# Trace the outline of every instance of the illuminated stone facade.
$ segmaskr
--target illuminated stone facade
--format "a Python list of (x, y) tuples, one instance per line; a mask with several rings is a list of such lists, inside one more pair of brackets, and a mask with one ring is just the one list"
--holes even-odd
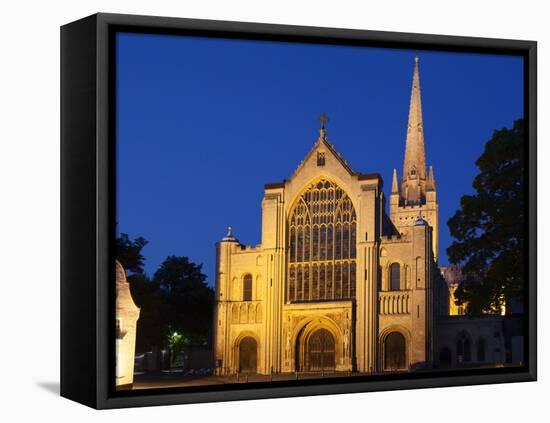
[(217, 374), (224, 375), (242, 372), (269, 373), (351, 371), (370, 373), (385, 371), (403, 371), (429, 366), (433, 359), (434, 307), (433, 291), (437, 252), (437, 205), (433, 170), (426, 176), (418, 65), (415, 61), (403, 180), (399, 188), (395, 171), (389, 216), (386, 212), (382, 178), (377, 174), (365, 174), (354, 171), (328, 140), (324, 123), (313, 147), (291, 177), (282, 183), (266, 184), (262, 204), (262, 242), (254, 247), (242, 245), (230, 231), (217, 245), (216, 315), (214, 344)]
[(133, 383), (136, 334), (136, 325), (140, 314), (140, 310), (135, 304), (132, 298), (130, 290), (130, 286), (127, 280), (124, 267), (116, 260), (116, 385), (118, 389), (127, 388), (131, 388)]

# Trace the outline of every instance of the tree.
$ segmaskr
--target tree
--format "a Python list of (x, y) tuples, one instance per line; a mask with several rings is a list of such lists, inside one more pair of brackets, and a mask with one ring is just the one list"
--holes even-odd
[(164, 331), (175, 331), (186, 334), (191, 343), (204, 345), (210, 343), (214, 301), (214, 292), (206, 283), (206, 276), (202, 272), (202, 266), (189, 261), (188, 257), (168, 256), (153, 276), (153, 280), (165, 293), (165, 306), (163, 310), (170, 325)]
[(116, 240), (116, 256), (119, 261), (127, 272), (129, 271), (133, 273), (143, 274), (145, 268), (143, 268), (145, 259), (141, 252), (141, 251), (149, 242), (141, 236), (132, 240), (129, 238), (128, 234), (122, 233)]
[(165, 306), (165, 294), (160, 288), (158, 284), (153, 282), (146, 274), (135, 273), (128, 276), (127, 278), (130, 285), (133, 299), (136, 304), (140, 309), (140, 316), (137, 322), (137, 327), (136, 350), (141, 352), (148, 351), (155, 346), (160, 346), (164, 343), (165, 339), (162, 329), (168, 325), (165, 314), (163, 310)]
[(451, 234), (456, 239), (447, 250), (450, 262), (463, 265), (464, 280), (455, 293), (458, 305), (466, 304), (466, 312), (471, 315), (498, 312), (502, 305), (507, 305), (506, 310), (510, 312), (509, 302), (513, 300), (523, 303), (523, 283), (525, 275), (524, 248), (525, 221), (524, 204), (524, 126), (523, 118), (515, 121), (512, 129), (503, 129), (494, 132), (492, 137), (486, 144), (483, 153), (476, 162), (480, 172), (473, 181), (474, 195), (466, 195), (461, 198), (461, 207), (448, 222)]

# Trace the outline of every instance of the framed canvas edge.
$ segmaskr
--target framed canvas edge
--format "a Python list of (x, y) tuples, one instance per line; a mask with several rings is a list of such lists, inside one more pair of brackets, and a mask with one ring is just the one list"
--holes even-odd
[[(537, 378), (536, 323), (536, 168), (536, 42), (528, 41), (375, 31), (236, 22), (99, 13), (93, 16), (96, 20), (96, 110), (97, 114), (96, 135), (96, 230), (96, 296), (93, 300), (96, 312), (96, 364), (95, 371), (96, 402), (87, 404), (97, 409), (238, 400), (348, 393), (515, 382), (533, 381)], [(292, 387), (249, 388), (227, 391), (192, 393), (172, 393), (137, 396), (114, 397), (110, 395), (109, 348), (109, 321), (113, 312), (109, 306), (109, 282), (111, 268), (109, 246), (109, 230), (113, 228), (109, 217), (109, 204), (114, 198), (114, 192), (109, 190), (109, 173), (112, 169), (113, 144), (109, 142), (113, 133), (114, 122), (109, 121), (109, 99), (114, 93), (109, 88), (110, 67), (113, 57), (109, 57), (109, 30), (116, 27), (144, 27), (161, 29), (210, 31), (245, 35), (250, 37), (273, 34), (277, 36), (315, 38), (321, 42), (328, 39), (343, 43), (352, 40), (393, 43), (404, 48), (426, 48), (444, 50), (499, 50), (503, 53), (522, 54), (526, 59), (526, 111), (528, 119), (529, 183), (529, 234), (528, 329), (528, 366), (526, 371), (506, 374), (424, 378), (396, 381), (360, 382)]]

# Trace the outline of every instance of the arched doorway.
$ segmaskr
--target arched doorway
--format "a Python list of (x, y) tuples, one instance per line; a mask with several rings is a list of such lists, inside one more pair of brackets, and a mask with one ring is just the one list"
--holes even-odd
[(439, 363), (441, 367), (450, 367), (452, 359), (452, 354), (449, 348), (445, 347), (440, 350), (440, 352)]
[(248, 336), (243, 338), (239, 344), (239, 373), (255, 373), (257, 370), (257, 341), (252, 337)]
[(386, 336), (384, 346), (384, 366), (385, 370), (401, 370), (406, 368), (406, 342), (404, 336), (398, 332), (392, 332)]
[(335, 369), (335, 341), (331, 332), (326, 329), (319, 329), (311, 335), (307, 341), (306, 352), (306, 369), (309, 371), (326, 371)]

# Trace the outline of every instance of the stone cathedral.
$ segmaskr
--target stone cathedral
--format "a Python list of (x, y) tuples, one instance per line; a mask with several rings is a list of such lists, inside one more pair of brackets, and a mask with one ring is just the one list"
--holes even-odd
[(294, 372), (339, 371), (369, 373), (389, 371), (404, 371), (427, 367), (434, 361), (435, 301), (434, 292), (438, 251), (438, 206), (433, 168), (426, 166), (418, 61), (415, 57), (402, 178), (394, 169), (388, 214), (381, 175), (374, 173), (361, 173), (352, 169), (327, 138), (324, 114), (318, 139), (289, 180), (266, 185), (262, 205), (261, 244), (254, 247), (241, 244), (231, 231), (217, 244), (217, 268), (214, 343), (217, 375), (225, 375), (246, 372), (265, 374)]

